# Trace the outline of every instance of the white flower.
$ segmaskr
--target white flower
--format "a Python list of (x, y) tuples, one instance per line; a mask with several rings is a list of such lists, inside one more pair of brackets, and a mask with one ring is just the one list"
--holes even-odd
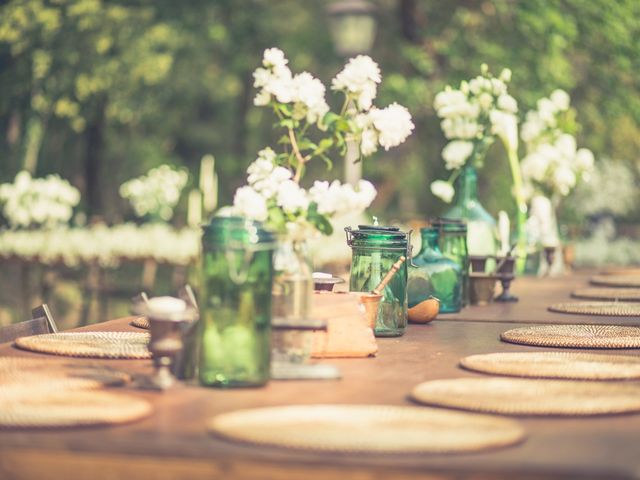
[(309, 204), (309, 200), (304, 189), (302, 189), (294, 180), (288, 180), (279, 184), (276, 199), (277, 204), (287, 213), (294, 213), (299, 210), (306, 210)]
[(547, 171), (551, 163), (551, 159), (547, 156), (538, 152), (527, 155), (522, 161), (522, 170), (523, 176), (527, 179), (532, 179), (538, 182), (543, 182), (547, 173)]
[(273, 67), (277, 69), (283, 68), (287, 65), (288, 61), (285, 56), (282, 50), (275, 48), (269, 48), (264, 51), (263, 58), (263, 65), (266, 67)]
[(532, 142), (537, 139), (545, 128), (545, 124), (540, 117), (536, 111), (531, 111), (527, 113), (526, 118), (521, 130), (521, 136), (524, 141), (528, 143)]
[(458, 118), (446, 118), (440, 123), (446, 138), (451, 139), (473, 139), (480, 135), (482, 131), (482, 127), (473, 120), (462, 117)]
[(265, 221), (268, 217), (268, 212), (266, 200), (262, 195), (249, 186), (245, 186), (237, 189), (234, 198), (233, 205), (235, 214), (251, 219), (261, 221)]
[(446, 203), (450, 203), (453, 198), (455, 192), (453, 186), (448, 182), (441, 180), (437, 180), (432, 182), (430, 188), (433, 195), (441, 199)]
[(557, 89), (551, 93), (550, 98), (557, 110), (561, 111), (565, 111), (569, 109), (570, 103), (570, 98), (566, 91), (559, 89)]
[(510, 69), (506, 68), (502, 70), (502, 72), (500, 74), (499, 79), (506, 83), (509, 83), (511, 80), (512, 75), (512, 71)]
[(537, 108), (539, 116), (544, 123), (551, 127), (555, 126), (557, 122), (556, 117), (557, 107), (549, 98), (543, 98), (538, 100), (537, 104)]
[(360, 148), (362, 155), (368, 156), (376, 152), (378, 147), (378, 135), (374, 129), (367, 129), (362, 131), (361, 135)]
[(576, 177), (574, 172), (569, 166), (565, 165), (560, 165), (555, 171), (553, 175), (553, 182), (555, 186), (561, 195), (566, 196), (575, 185), (576, 183)]
[(470, 157), (473, 151), (473, 143), (468, 141), (455, 140), (448, 143), (444, 148), (442, 152), (443, 159), (445, 160), (445, 165), (448, 170), (452, 170), (457, 169), (463, 166), (468, 158)]
[(434, 107), (439, 113), (440, 109), (450, 105), (454, 105), (467, 102), (467, 95), (460, 90), (455, 90), (448, 87), (436, 95), (434, 101)]
[[(474, 119), (479, 115), (481, 108), (481, 104), (471, 103), (465, 99), (463, 102), (458, 102), (449, 104), (442, 107), (438, 110), (438, 115), (442, 118), (463, 117), (467, 117)], [(489, 103), (493, 101), (493, 98), (488, 94)]]
[(493, 110), (490, 115), (490, 120), (492, 124), (492, 132), (500, 138), (509, 152), (517, 151), (518, 145), (518, 138), (517, 117), (513, 114), (497, 110)]
[(308, 122), (315, 123), (320, 119), (329, 111), (329, 107), (325, 100), (325, 86), (317, 79), (307, 72), (302, 72), (294, 77), (292, 83), (292, 87), (294, 91), (293, 96), (293, 101), (302, 105), (304, 108), (301, 109), (302, 117), (306, 116)]
[(569, 134), (561, 134), (555, 142), (555, 147), (565, 158), (572, 159), (576, 155), (576, 151), (577, 147), (575, 137)]
[(414, 125), (410, 114), (406, 107), (394, 103), (387, 107), (382, 109), (373, 108), (369, 113), (373, 125), (378, 132), (378, 138), (379, 144), (387, 150), (404, 142), (414, 129)]
[(365, 180), (360, 180), (355, 188), (349, 184), (342, 184), (336, 180), (331, 183), (324, 181), (316, 181), (309, 191), (309, 198), (317, 204), (319, 213), (325, 215), (338, 215), (346, 213), (358, 213), (364, 211), (373, 201), (377, 193), (373, 184)]
[(490, 93), (484, 92), (479, 95), (478, 100), (478, 105), (479, 103), (481, 109), (486, 111), (490, 109), (493, 105), (493, 97)]
[(264, 106), (268, 105), (271, 100), (271, 95), (265, 90), (260, 90), (256, 95), (253, 102), (255, 106)]
[(509, 113), (517, 113), (518, 109), (517, 102), (511, 95), (505, 93), (499, 96), (497, 100), (497, 107), (502, 110), (503, 110)]
[(341, 72), (338, 73), (332, 82), (332, 89), (344, 91), (353, 96), (356, 100), (359, 109), (364, 110), (370, 109), (377, 92), (377, 86), (381, 81), (381, 76), (379, 66), (369, 56), (359, 55), (357, 57), (350, 59)]
[(591, 172), (594, 167), (594, 155), (589, 149), (585, 148), (581, 148), (577, 150), (575, 159), (577, 168), (581, 171), (586, 172)]
[(492, 92), (495, 96), (499, 96), (506, 93), (507, 89), (506, 85), (503, 81), (498, 78), (493, 78), (490, 80), (491, 84), (491, 88)]

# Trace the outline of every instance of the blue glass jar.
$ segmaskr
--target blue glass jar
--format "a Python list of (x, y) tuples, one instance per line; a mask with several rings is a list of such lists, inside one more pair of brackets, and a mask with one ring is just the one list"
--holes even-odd
[(420, 229), (422, 242), (421, 251), (413, 259), (409, 270), (408, 289), (408, 304), (410, 309), (432, 296), (440, 299), (440, 313), (451, 313), (460, 311), (462, 307), (462, 297), (463, 277), (460, 265), (442, 254), (439, 244), (439, 230), (436, 226)]

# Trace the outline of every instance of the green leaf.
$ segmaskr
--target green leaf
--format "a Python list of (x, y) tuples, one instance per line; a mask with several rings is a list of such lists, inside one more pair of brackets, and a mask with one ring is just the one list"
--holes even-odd
[(309, 206), (307, 214), (307, 220), (320, 232), (325, 235), (331, 235), (333, 232), (333, 228), (330, 222), (327, 217), (317, 212), (317, 203), (313, 202)]

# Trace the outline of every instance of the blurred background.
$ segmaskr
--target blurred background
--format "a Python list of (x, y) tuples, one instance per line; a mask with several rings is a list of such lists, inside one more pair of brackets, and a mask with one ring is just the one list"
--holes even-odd
[[(57, 173), (82, 192), (71, 223), (116, 225), (135, 218), (130, 205), (119, 194), (120, 184), (164, 163), (183, 168), (190, 174), (184, 193), (198, 184), (202, 156), (214, 155), (220, 205), (229, 204), (258, 150), (277, 141), (269, 111), (253, 107), (253, 73), (265, 48), (276, 46), (284, 50), (294, 71), (308, 71), (328, 84), (352, 52), (366, 52), (381, 65), (383, 79), (378, 104), (383, 105), (396, 101), (410, 108), (416, 131), (401, 148), (375, 154), (363, 164), (363, 173), (379, 190), (371, 212), (390, 222), (412, 222), (438, 215), (446, 206), (429, 192), (430, 181), (447, 177), (440, 153), (446, 142), (432, 104), (437, 91), (478, 74), (482, 62), (496, 72), (507, 66), (514, 72), (509, 91), (518, 100), (521, 117), (542, 97), (559, 88), (570, 93), (579, 124), (578, 144), (592, 150), (603, 173), (595, 188), (578, 189), (559, 211), (567, 238), (584, 243), (577, 264), (640, 262), (637, 196), (640, 158), (640, 2), (633, 0), (567, 0), (551, 2), (544, 0), (376, 0), (364, 8), (361, 2), (329, 2), (317, 0), (116, 1), (86, 0), (4, 0), (0, 4), (0, 182), (12, 182), (19, 171), (28, 170), (35, 178)], [(90, 273), (88, 265), (47, 265), (4, 258), (0, 299), (0, 323), (17, 320), (36, 299), (51, 296), (70, 325), (119, 314), (121, 310), (91, 305), (82, 313), (83, 300), (97, 291), (84, 288)], [(495, 216), (499, 210), (514, 211), (509, 170), (502, 148), (491, 149), (479, 183), (484, 206)], [(120, 265), (108, 296), (133, 277), (125, 293), (140, 289), (140, 278), (152, 276), (156, 291), (166, 290), (188, 273), (142, 265)], [(188, 196), (182, 193), (171, 222), (176, 227), (187, 225)], [(334, 168), (308, 177), (343, 178), (345, 170), (339, 158)], [(611, 256), (601, 253), (619, 241)], [(20, 300), (28, 287), (35, 297)], [(608, 183), (607, 172), (616, 172)]]

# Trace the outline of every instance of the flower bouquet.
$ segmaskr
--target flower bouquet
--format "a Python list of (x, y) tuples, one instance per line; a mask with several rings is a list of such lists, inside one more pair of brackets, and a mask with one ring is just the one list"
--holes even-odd
[[(577, 142), (572, 132), (576, 131), (575, 112), (570, 108), (570, 96), (562, 90), (555, 90), (550, 96), (538, 100), (536, 109), (528, 112), (520, 134), (525, 143), (527, 153), (522, 162), (522, 168), (525, 184), (525, 190), (531, 206), (527, 226), (530, 245), (538, 244), (549, 251), (560, 246), (560, 242), (556, 212), (563, 198), (569, 195), (579, 182), (588, 180), (594, 169), (594, 154), (586, 148), (577, 148)], [(555, 272), (561, 271), (562, 265), (560, 257), (556, 255), (555, 264)]]
[(495, 221), (480, 204), (476, 196), (476, 168), (482, 167), (487, 151), (498, 137), (507, 151), (514, 184), (514, 193), (518, 207), (518, 237), (523, 239), (523, 227), (526, 216), (526, 203), (524, 198), (522, 181), (517, 154), (518, 138), (517, 102), (508, 92), (508, 84), (511, 78), (511, 71), (505, 68), (497, 78), (492, 75), (483, 63), (480, 75), (468, 81), (462, 81), (458, 90), (448, 86), (435, 96), (434, 107), (441, 120), (441, 125), (444, 135), (449, 141), (442, 151), (446, 169), (453, 171), (448, 181), (436, 180), (431, 185), (432, 193), (447, 203), (452, 201), (455, 193), (454, 181), (459, 190), (456, 203), (444, 216), (450, 218), (463, 219), (468, 222), (468, 240), (470, 253), (477, 255), (491, 255), (495, 253)]
[[(276, 118), (276, 128), (282, 132), (278, 150), (267, 147), (259, 152), (258, 157), (248, 168), (247, 184), (236, 191), (230, 213), (261, 221), (269, 228), (280, 235), (281, 246), (274, 259), (277, 274), (274, 291), (274, 313), (285, 316), (305, 317), (308, 310), (308, 300), (312, 285), (310, 261), (305, 248), (305, 240), (317, 234), (331, 235), (333, 228), (330, 220), (341, 214), (363, 212), (377, 195), (374, 186), (366, 180), (360, 180), (357, 185), (343, 184), (337, 180), (330, 182), (317, 180), (307, 188), (301, 185), (309, 161), (323, 161), (329, 170), (333, 166), (332, 155), (345, 155), (348, 143), (357, 147), (359, 161), (381, 149), (388, 150), (404, 142), (414, 128), (410, 113), (404, 106), (394, 103), (382, 109), (373, 104), (381, 78), (380, 68), (370, 57), (361, 55), (351, 59), (331, 82), (331, 89), (342, 95), (342, 107), (337, 111), (332, 111), (325, 98), (326, 86), (307, 72), (293, 74), (289, 68), (287, 59), (282, 51), (276, 48), (265, 49), (261, 66), (254, 71), (254, 85), (258, 90), (254, 104), (271, 110)], [(302, 292), (298, 300), (287, 298), (285, 292)], [(295, 312), (285, 311), (292, 305), (298, 305)], [(282, 295), (280, 299), (277, 293), (279, 285)]]

